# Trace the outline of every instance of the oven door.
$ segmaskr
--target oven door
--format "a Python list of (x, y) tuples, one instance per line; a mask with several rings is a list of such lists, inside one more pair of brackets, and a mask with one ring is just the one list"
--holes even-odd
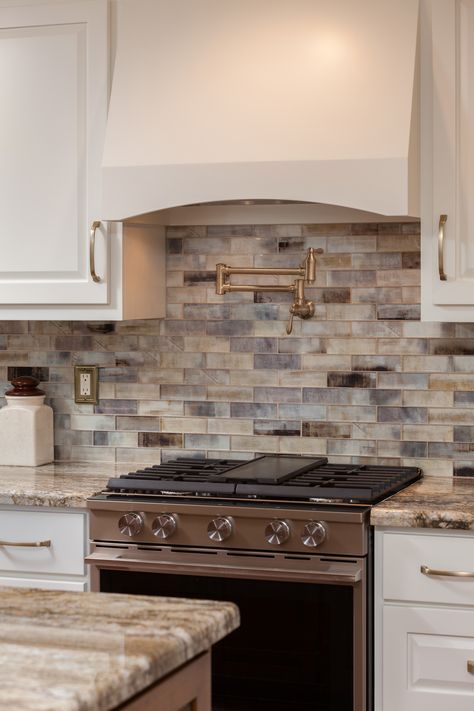
[(241, 612), (241, 627), (216, 645), (213, 650), (213, 711), (296, 711), (366, 711), (369, 707), (366, 695), (367, 632), (366, 559), (336, 558), (275, 553), (131, 545), (95, 544), (86, 560), (91, 566), (93, 589), (97, 591), (206, 599), (227, 600), (237, 604)]

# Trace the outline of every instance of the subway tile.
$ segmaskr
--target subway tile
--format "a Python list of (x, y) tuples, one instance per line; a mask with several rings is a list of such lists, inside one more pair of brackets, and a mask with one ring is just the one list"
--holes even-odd
[(254, 387), (254, 396), (256, 401), (264, 403), (268, 402), (273, 403), (300, 403), (302, 398), (302, 393), (301, 388), (269, 387)]
[[(291, 382), (285, 383), (283, 378), (279, 381), (279, 372), (275, 370), (237, 370), (235, 371), (230, 371), (230, 384), (234, 386), (236, 385), (253, 386), (275, 386), (279, 384), (292, 384)], [(290, 376), (294, 371), (281, 371), (280, 375), (286, 375)], [(298, 375), (301, 371), (297, 371)]]
[(228, 370), (212, 369), (186, 369), (184, 372), (184, 383), (191, 385), (230, 385), (230, 374)]
[(191, 402), (184, 402), (184, 413), (186, 416), (201, 417), (206, 417), (210, 418), (217, 417), (230, 417), (230, 403), (226, 402)]
[(408, 338), (449, 338), (454, 337), (457, 328), (457, 324), (451, 323), (425, 322), (415, 323), (408, 322), (403, 324), (403, 335)]
[(440, 390), (474, 391), (474, 374), (462, 373), (446, 373), (444, 374), (433, 374), (429, 376), (429, 389)]
[(131, 399), (139, 400), (148, 399), (157, 399), (159, 395), (159, 387), (155, 384), (120, 383), (115, 384), (115, 394), (118, 399), (124, 399), (122, 400)]
[(182, 350), (192, 353), (202, 354), (212, 352), (230, 352), (230, 339), (227, 337), (208, 336), (200, 337), (186, 336), (183, 340), (183, 346)]
[(430, 442), (428, 448), (429, 456), (435, 457), (443, 457), (455, 459), (474, 460), (474, 448), (472, 447), (472, 443), (464, 442), (455, 442), (451, 443), (439, 442)]
[(232, 335), (239, 336), (252, 335), (254, 330), (254, 323), (250, 320), (235, 320), (216, 321), (208, 321), (206, 327), (205, 333), (209, 336), (234, 336)]
[[(449, 442), (453, 441), (453, 427), (449, 425), (403, 425), (403, 440), (420, 441)], [(458, 428), (454, 428), (454, 431)], [(455, 435), (454, 440), (456, 441)]]
[(214, 434), (225, 434), (230, 435), (234, 434), (247, 435), (252, 435), (254, 432), (254, 424), (253, 420), (246, 420), (226, 418), (212, 418), (207, 421), (208, 432)]
[(423, 458), (428, 456), (429, 446), (427, 442), (407, 441), (382, 441), (378, 440), (378, 452), (387, 457), (410, 457)]
[(403, 406), (440, 407), (449, 408), (453, 407), (454, 399), (453, 392), (446, 391), (424, 390), (407, 390), (403, 392)]
[(115, 430), (115, 417), (112, 415), (88, 415), (72, 414), (70, 420), (71, 429), (86, 430)]
[(356, 356), (352, 356), (352, 371), (387, 371), (389, 372), (401, 370), (401, 356), (389, 356), (373, 355), (371, 356), (360, 355)]
[(474, 443), (474, 426), (454, 426), (453, 430), (453, 435), (452, 440), (455, 442), (465, 442)]
[(418, 286), (420, 283), (420, 274), (419, 270), (411, 269), (401, 269), (399, 270), (379, 270), (377, 273), (377, 277), (376, 282), (378, 286), (411, 286), (413, 285)]
[(375, 339), (359, 338), (351, 338), (347, 339), (341, 338), (328, 338), (326, 342), (326, 350), (328, 354), (345, 354), (354, 355), (361, 354), (366, 355), (371, 354), (375, 354), (377, 350), (377, 343)]
[(349, 389), (341, 388), (303, 388), (303, 403), (320, 404), (350, 404), (352, 395)]
[(369, 304), (327, 304), (326, 310), (328, 320), (360, 321), (375, 320), (376, 318), (376, 309), (375, 305)]
[(345, 232), (341, 235), (333, 234), (328, 241), (327, 250), (330, 253), (338, 252), (349, 253), (355, 253), (376, 252), (376, 235), (345, 236), (349, 233)]
[(197, 449), (201, 450), (202, 449), (206, 450), (210, 449), (219, 450), (230, 450), (230, 437), (226, 435), (214, 434), (184, 434), (184, 445), (186, 448)]
[(212, 369), (219, 369), (221, 368), (233, 370), (252, 370), (254, 363), (254, 356), (252, 353), (238, 352), (232, 352), (230, 353), (208, 353), (206, 356), (206, 367)]
[(396, 354), (409, 355), (426, 354), (428, 351), (428, 340), (420, 338), (401, 338), (397, 339), (389, 338), (380, 338), (378, 341), (378, 353), (390, 355)]
[(408, 372), (437, 373), (443, 373), (453, 370), (453, 361), (451, 357), (443, 356), (430, 356), (425, 355), (421, 356), (407, 356), (403, 357), (403, 370)]
[(133, 368), (125, 367), (99, 367), (98, 374), (99, 384), (100, 386), (103, 382), (122, 383), (136, 383), (138, 379), (138, 369), (134, 367)]
[(241, 352), (254, 354), (255, 353), (275, 353), (278, 349), (278, 338), (267, 338), (241, 337), (235, 336), (230, 338), (230, 348), (231, 352)]
[(330, 439), (327, 444), (327, 451), (328, 455), (336, 454), (353, 455), (376, 456), (377, 452), (377, 442), (374, 440)]
[(254, 367), (257, 369), (288, 369), (295, 370), (300, 368), (301, 363), (301, 359), (299, 355), (291, 354), (255, 354), (254, 359)]
[(402, 300), (402, 289), (398, 287), (375, 287), (373, 288), (354, 288), (351, 290), (352, 294), (352, 302), (357, 303), (386, 304), (401, 302)]
[(474, 356), (452, 356), (453, 367), (454, 371), (459, 372), (466, 372), (470, 373), (474, 372)]
[(303, 355), (302, 360), (302, 367), (304, 371), (310, 370), (327, 372), (328, 371), (350, 370), (351, 366), (351, 355), (340, 355), (330, 354), (328, 355), (323, 353), (321, 354), (314, 354)]
[(420, 304), (405, 304), (401, 305), (397, 304), (379, 304), (377, 307), (377, 320), (413, 320), (420, 321)]
[(455, 408), (451, 409), (429, 408), (429, 424), (447, 424), (449, 425), (464, 424), (470, 425), (474, 424), (474, 409), (469, 409)]
[(182, 447), (184, 440), (183, 434), (177, 433), (143, 432), (138, 432), (138, 447), (151, 447), (155, 448), (168, 447)]
[(98, 403), (94, 408), (94, 413), (111, 414), (117, 415), (122, 414), (136, 414), (137, 410), (137, 401), (132, 399), (127, 399), (123, 400), (117, 399), (105, 399), (101, 398)]
[(340, 387), (347, 388), (372, 388), (376, 386), (376, 377), (374, 373), (369, 373), (353, 372), (347, 373), (333, 372), (329, 372), (327, 376), (327, 384), (328, 388)]
[(277, 436), (281, 435), (292, 436), (301, 436), (301, 421), (263, 420), (255, 420), (254, 425), (253, 434), (262, 436), (263, 435), (268, 435)]
[(327, 411), (327, 420), (332, 421), (363, 422), (376, 422), (377, 416), (377, 410), (376, 406), (363, 405), (359, 406), (337, 406), (328, 406)]
[(328, 275), (327, 286), (345, 286), (349, 287), (364, 286), (364, 287), (375, 286), (376, 282), (376, 272), (365, 269), (354, 269), (341, 271), (337, 270), (331, 271)]
[(468, 338), (460, 339), (456, 338), (452, 338), (448, 339), (431, 339), (429, 346), (429, 352), (435, 355), (446, 355), (465, 356), (474, 355), (474, 338)]
[(231, 417), (259, 418), (272, 419), (276, 419), (277, 415), (277, 404), (251, 402), (230, 402), (230, 413)]
[(420, 236), (416, 234), (410, 234), (406, 235), (402, 238), (397, 234), (379, 234), (377, 241), (377, 250), (381, 252), (420, 252)]
[(419, 407), (379, 407), (378, 412), (378, 422), (388, 422), (411, 423), (428, 423), (428, 409)]
[(211, 400), (228, 402), (232, 401), (241, 402), (251, 402), (253, 399), (253, 388), (247, 387), (209, 385), (207, 388), (207, 395)]
[[(149, 371), (148, 366), (145, 368), (140, 368), (138, 375), (138, 382), (143, 385), (154, 385), (156, 386), (162, 383), (165, 384), (179, 384), (184, 382), (184, 370), (180, 368), (163, 368), (159, 367)], [(121, 388), (126, 386), (117, 384), (115, 388)], [(132, 383), (129, 387), (133, 387)]]
[(454, 476), (470, 476), (468, 477), (474, 476), (474, 462), (460, 461), (454, 461)]
[(316, 456), (325, 455), (327, 452), (327, 440), (322, 438), (281, 436), (279, 436), (279, 452), (282, 454), (291, 454)]
[(151, 415), (170, 414), (177, 415), (184, 414), (185, 403), (181, 401), (172, 401), (162, 399), (164, 400), (152, 401), (139, 401), (138, 406), (138, 414), (146, 416)]
[(388, 440), (401, 440), (401, 429), (400, 425), (372, 423), (354, 423), (352, 427), (352, 438), (357, 440), (360, 439)]
[(255, 435), (251, 436), (239, 435), (231, 435), (231, 448), (237, 450), (251, 452), (277, 453), (279, 450), (279, 438), (272, 436)]
[[(35, 378), (42, 383), (48, 382), (50, 379), (50, 371), (54, 370), (47, 367), (15, 366), (7, 366), (7, 379), (10, 381), (17, 377), (27, 375)], [(59, 370), (62, 372), (63, 368)]]
[[(317, 372), (304, 369), (306, 370), (294, 371), (279, 371), (278, 384), (281, 386), (308, 387), (316, 387), (321, 388), (326, 386), (327, 380), (327, 376), (325, 372)], [(264, 373), (269, 371), (254, 371), (257, 373), (262, 372)]]
[(453, 393), (449, 393), (454, 400), (454, 407), (474, 407), (474, 391), (457, 391)]
[(259, 255), (264, 254), (271, 254), (277, 252), (277, 240), (275, 236), (264, 235), (266, 236), (255, 236), (250, 239), (246, 236), (242, 237), (234, 236), (231, 240), (231, 253), (236, 255), (249, 254)]
[(351, 225), (348, 223), (332, 223), (328, 224), (302, 224), (302, 235), (306, 237), (319, 236), (319, 235), (326, 236), (330, 236), (332, 241), (337, 237), (345, 237), (351, 235)]
[(198, 433), (202, 434), (207, 432), (207, 420), (203, 418), (181, 417), (161, 417), (161, 432), (168, 432)]
[(419, 390), (428, 388), (428, 380), (429, 376), (425, 374), (413, 373), (386, 373), (382, 372), (378, 374), (378, 383), (379, 387), (389, 389), (393, 388), (406, 390), (411, 389)]
[(160, 387), (161, 397), (170, 400), (206, 400), (206, 388), (203, 386), (181, 385), (161, 385)]
[(326, 407), (322, 405), (306, 404), (282, 404), (278, 407), (280, 418), (286, 420), (296, 419), (303, 420), (326, 420)]
[(160, 421), (159, 417), (147, 416), (118, 416), (116, 422), (116, 428), (118, 431), (127, 430), (146, 432), (155, 432), (160, 431)]
[[(352, 335), (355, 337), (376, 338), (385, 339), (386, 343), (391, 345), (385, 352), (389, 355), (394, 352), (394, 347), (399, 340), (402, 332), (403, 325), (396, 322), (382, 322), (375, 321), (371, 322), (354, 322), (352, 325)], [(378, 352), (384, 353), (383, 349)]]
[(161, 353), (159, 360), (159, 364), (161, 368), (204, 368), (206, 364), (206, 355), (203, 353)]
[(382, 252), (372, 252), (374, 253), (356, 254), (352, 254), (352, 264), (354, 269), (377, 269), (398, 269), (402, 268), (402, 254), (398, 253)]
[(95, 446), (106, 447), (138, 447), (138, 434), (135, 432), (114, 432), (98, 431), (93, 433), (93, 443)]
[(351, 435), (351, 425), (347, 424), (325, 422), (313, 421), (302, 422), (302, 436), (305, 437), (340, 438), (349, 438)]

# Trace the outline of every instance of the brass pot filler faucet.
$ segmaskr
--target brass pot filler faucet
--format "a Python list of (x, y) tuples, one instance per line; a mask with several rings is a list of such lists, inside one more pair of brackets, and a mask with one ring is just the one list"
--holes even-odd
[[(264, 291), (268, 292), (277, 291), (294, 293), (294, 300), (289, 310), (289, 318), (286, 329), (287, 334), (292, 333), (293, 320), (294, 316), (304, 319), (309, 319), (314, 315), (315, 307), (313, 301), (306, 299), (304, 289), (305, 282), (311, 284), (315, 282), (316, 268), (316, 261), (315, 254), (323, 253), (322, 249), (309, 248), (302, 265), (296, 268), (243, 268), (231, 267), (221, 263), (216, 265), (216, 293), (220, 295), (227, 293), (239, 291), (244, 292), (251, 292)], [(230, 277), (234, 274), (250, 275), (289, 276), (297, 276), (293, 283), (288, 285), (235, 285), (230, 283)]]

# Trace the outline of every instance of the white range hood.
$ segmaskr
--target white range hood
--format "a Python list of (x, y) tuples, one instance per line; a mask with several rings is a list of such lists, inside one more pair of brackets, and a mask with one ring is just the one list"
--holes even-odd
[(251, 199), (308, 201), (338, 205), (389, 215), (418, 215), (417, 0), (118, 0), (116, 11), (117, 46), (103, 163), (103, 188), (102, 219), (122, 219), (147, 212), (194, 203)]

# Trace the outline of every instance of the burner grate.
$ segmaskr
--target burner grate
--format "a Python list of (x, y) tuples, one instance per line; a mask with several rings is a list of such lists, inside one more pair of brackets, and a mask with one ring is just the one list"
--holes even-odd
[(372, 465), (330, 464), (325, 458), (313, 459), (309, 457), (288, 457), (283, 456), (263, 456), (246, 462), (224, 459), (200, 459), (182, 458), (146, 468), (109, 480), (106, 492), (123, 495), (137, 494), (161, 496), (166, 495), (308, 501), (325, 501), (348, 503), (373, 504), (395, 493), (421, 476), (421, 471), (414, 467), (392, 467)]

